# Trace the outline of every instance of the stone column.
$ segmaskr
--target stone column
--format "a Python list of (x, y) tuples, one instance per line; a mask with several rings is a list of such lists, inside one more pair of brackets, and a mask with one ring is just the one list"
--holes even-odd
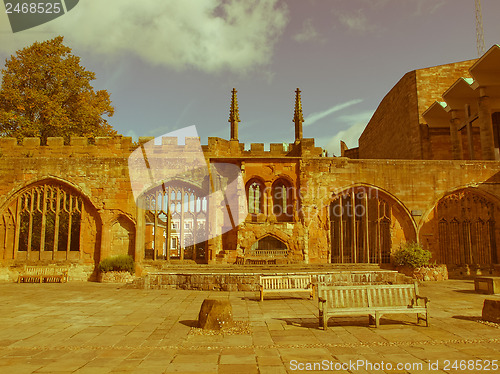
[(493, 126), (491, 114), (490, 103), (490, 98), (486, 94), (484, 88), (480, 88), (480, 97), (478, 103), (478, 119), (480, 127), (480, 141), (481, 145), (482, 159), (487, 160), (495, 160)]
[(110, 256), (111, 250), (111, 245), (112, 235), (111, 231), (112, 213), (106, 210), (101, 210), (99, 211), (101, 218), (102, 222), (101, 239), (101, 244), (100, 251), (99, 262), (106, 258)]
[(460, 134), (459, 129), (461, 122), (457, 115), (457, 111), (454, 110), (451, 112), (452, 118), (450, 122), (450, 126), (451, 146), (452, 156), (454, 160), (463, 160), (463, 152), (462, 139)]
[(135, 238), (135, 248), (134, 261), (137, 263), (141, 263), (143, 260), (145, 255), (144, 251), (145, 237), (145, 211), (140, 207), (138, 202), (136, 213), (137, 214)]
[(272, 184), (271, 181), (266, 181), (265, 184), (264, 189), (265, 187), (264, 194), (264, 209), (263, 213), (265, 214), (268, 219), (273, 215), (274, 215), (273, 204), (272, 188)]

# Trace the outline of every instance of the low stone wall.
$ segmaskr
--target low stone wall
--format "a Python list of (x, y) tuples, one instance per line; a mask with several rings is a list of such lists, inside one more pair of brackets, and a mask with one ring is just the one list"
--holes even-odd
[(397, 269), (399, 272), (419, 281), (440, 281), (448, 279), (448, 271), (446, 265), (437, 265), (433, 266), (427, 266), (418, 268), (402, 267), (398, 267)]
[(233, 291), (259, 291), (259, 277), (262, 275), (298, 275), (311, 274), (313, 282), (323, 282), (327, 284), (343, 285), (362, 284), (390, 284), (407, 283), (411, 280), (395, 271), (380, 270), (382, 271), (358, 272), (336, 272), (314, 273), (303, 272), (277, 273), (199, 273), (187, 274), (165, 273), (161, 272), (155, 273), (149, 273), (142, 278), (136, 280), (134, 284), (136, 288), (157, 289), (172, 288), (198, 290)]
[(500, 265), (496, 264), (497, 265), (462, 265), (464, 266), (454, 265), (448, 266), (449, 278), (456, 279), (472, 279), (478, 276), (500, 276)]
[(127, 271), (112, 271), (108, 272), (100, 272), (98, 276), (98, 281), (102, 283), (127, 283), (132, 282), (135, 278), (134, 276)]

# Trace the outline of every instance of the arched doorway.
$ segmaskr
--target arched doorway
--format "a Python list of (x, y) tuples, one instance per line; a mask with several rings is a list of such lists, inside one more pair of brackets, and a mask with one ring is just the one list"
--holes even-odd
[(331, 248), (331, 263), (389, 263), (394, 246), (403, 241), (415, 240), (415, 232), (413, 222), (404, 208), (386, 193), (372, 187), (358, 186), (346, 190), (334, 196), (329, 208)]
[(198, 187), (182, 182), (175, 182), (162, 185), (144, 194), (142, 198), (144, 202), (145, 212), (145, 259), (157, 260), (162, 259), (166, 260), (175, 259), (206, 260), (207, 238), (207, 219), (208, 203), (207, 198)]
[(286, 257), (288, 253), (288, 248), (285, 242), (271, 235), (267, 235), (262, 238), (258, 240), (251, 246), (249, 255), (252, 256), (262, 257), (266, 257), (271, 254), (274, 256)]

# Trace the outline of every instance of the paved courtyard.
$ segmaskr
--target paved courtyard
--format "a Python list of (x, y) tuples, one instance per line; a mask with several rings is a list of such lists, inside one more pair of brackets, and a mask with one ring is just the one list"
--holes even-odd
[[(93, 283), (43, 284), (0, 284), (0, 373), (7, 373), (211, 373), (293, 373), (297, 372), (368, 373), (496, 373), (493, 360), (500, 360), (500, 328), (479, 322), (483, 301), (487, 296), (475, 294), (473, 282), (451, 280), (443, 282), (430, 282), (421, 286), (421, 294), (431, 299), (431, 327), (415, 324), (415, 315), (399, 315), (382, 317), (380, 329), (369, 326), (367, 317), (330, 319), (328, 332), (318, 329), (317, 304), (300, 296), (271, 297), (262, 303), (255, 292), (218, 292), (173, 290), (136, 290), (116, 285)], [(251, 333), (238, 335), (196, 335), (191, 333), (203, 299), (211, 296), (226, 297), (231, 301), (235, 320), (249, 321)]]

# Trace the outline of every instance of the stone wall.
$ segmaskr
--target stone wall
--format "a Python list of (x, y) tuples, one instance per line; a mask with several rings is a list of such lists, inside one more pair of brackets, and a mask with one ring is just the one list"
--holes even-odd
[[(265, 151), (257, 148), (256, 154), (244, 150), (244, 145), (236, 142), (236, 146), (228, 147), (228, 141), (211, 138), (203, 156), (212, 163), (231, 163), (241, 170), (244, 183), (258, 176), (268, 188), (277, 178), (285, 178), (296, 191), (294, 215), (287, 222), (278, 222), (272, 211), (272, 202), (268, 201), (265, 213), (255, 218), (248, 215), (242, 224), (222, 236), (218, 235), (209, 241), (208, 262), (233, 263), (237, 256), (243, 255), (257, 240), (270, 235), (284, 242), (289, 252), (289, 261), (296, 263), (327, 263), (331, 261), (331, 229), (328, 208), (335, 195), (355, 186), (362, 186), (379, 192), (394, 206), (391, 230), (393, 249), (402, 241), (421, 240), (435, 250), (437, 233), (432, 212), (437, 202), (449, 193), (466, 188), (477, 192), (497, 203), (500, 196), (500, 163), (492, 161), (355, 160), (344, 158), (317, 157), (321, 154), (311, 141), (294, 145), (294, 155), (276, 150)], [(139, 262), (144, 262), (144, 245), (143, 236), (129, 177), (128, 157), (135, 148), (129, 138), (98, 138), (95, 145), (74, 137), (68, 146), (49, 138), (48, 146), (40, 146), (38, 140), (26, 139), (22, 145), (17, 145), (15, 139), (0, 139), (0, 231), (0, 259), (5, 267), (16, 263), (11, 246), (13, 239), (7, 216), (13, 219), (10, 209), (14, 208), (18, 194), (34, 184), (46, 182), (60, 184), (72, 189), (84, 198), (89, 221), (81, 236), (80, 244), (85, 248), (85, 253), (69, 262), (77, 265), (94, 267), (100, 260), (111, 255), (129, 253)], [(185, 147), (167, 139), (164, 144), (155, 146), (157, 150), (168, 148), (187, 166), (193, 156), (192, 148), (200, 140), (189, 140)], [(218, 227), (229, 224), (223, 214), (215, 217), (212, 224)], [(220, 196), (209, 203), (215, 208), (225, 203)], [(223, 189), (226, 182), (222, 177), (218, 182)]]
[(416, 74), (418, 101), (418, 123), (427, 123), (421, 115), (436, 101), (442, 101), (442, 95), (459, 78), (472, 78), (469, 72), (469, 68), (478, 60), (476, 59), (436, 66), (415, 70)]
[[(364, 159), (451, 159), (451, 152), (450, 145), (441, 138), (433, 139), (432, 132), (429, 139), (423, 138), (420, 129), (420, 124), (425, 124), (422, 114), (434, 101), (442, 101), (442, 95), (459, 77), (470, 77), (468, 70), (476, 60), (467, 61), (414, 70), (403, 76), (400, 80), (383, 99), (359, 139), (359, 158)], [(428, 149), (429, 145), (433, 150)], [(426, 143), (430, 141), (431, 145)]]
[[(227, 272), (225, 273), (206, 273), (200, 272), (196, 274), (180, 274), (158, 273), (151, 273), (131, 284), (130, 287), (150, 289), (166, 289), (170, 288), (187, 289), (211, 291), (251, 291), (258, 292), (260, 288), (260, 275), (299, 275), (304, 273), (290, 271), (285, 273), (276, 273), (268, 274), (256, 272), (236, 273)], [(313, 282), (321, 282), (330, 285), (382, 284), (393, 284), (410, 283), (411, 279), (400, 274), (395, 271), (380, 270), (380, 271), (346, 272), (318, 272), (306, 273), (311, 274)]]
[(417, 90), (416, 71), (412, 71), (404, 75), (400, 80), (389, 92), (381, 102), (359, 139), (359, 159), (421, 159), (420, 138), (418, 125), (417, 100)]

